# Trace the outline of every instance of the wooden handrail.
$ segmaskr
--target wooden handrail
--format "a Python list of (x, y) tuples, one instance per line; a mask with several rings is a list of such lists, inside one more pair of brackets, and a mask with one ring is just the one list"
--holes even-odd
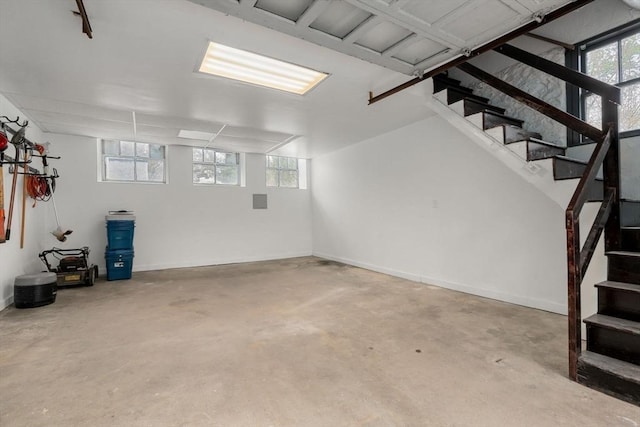
[(527, 52), (509, 44), (506, 44), (494, 49), (495, 51), (560, 79), (564, 81), (587, 90), (590, 92), (600, 95), (605, 99), (619, 105), (621, 97), (620, 92), (620, 88), (603, 82), (599, 80), (577, 71)]
[(588, 186), (592, 183), (602, 165), (611, 145), (611, 129), (610, 127), (602, 142), (597, 143), (584, 173), (578, 184), (570, 202), (566, 210), (566, 217), (567, 221), (573, 221), (577, 220), (582, 209), (588, 197), (587, 190)]
[(594, 140), (598, 141), (602, 139), (602, 132), (593, 126), (574, 116), (549, 104), (506, 82), (468, 63), (458, 65), (458, 68), (468, 74), (499, 90), (500, 91), (552, 119)]

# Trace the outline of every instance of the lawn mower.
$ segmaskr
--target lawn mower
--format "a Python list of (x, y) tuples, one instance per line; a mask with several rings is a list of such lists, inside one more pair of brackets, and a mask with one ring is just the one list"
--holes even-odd
[[(55, 247), (39, 254), (39, 257), (46, 266), (49, 272), (53, 272), (57, 274), (57, 286), (63, 286), (80, 285), (93, 286), (98, 275), (98, 267), (95, 265), (89, 265), (89, 248), (85, 247), (78, 249), (60, 249)], [(56, 259), (59, 263), (58, 267), (53, 267), (48, 257)]]

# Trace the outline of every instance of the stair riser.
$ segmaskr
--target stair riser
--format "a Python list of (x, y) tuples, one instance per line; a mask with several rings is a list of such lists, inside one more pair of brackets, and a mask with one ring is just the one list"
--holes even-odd
[(606, 315), (640, 322), (640, 292), (632, 292), (618, 289), (602, 288), (598, 288), (598, 313)]
[(586, 165), (563, 160), (559, 159), (554, 159), (553, 167), (554, 179), (557, 180), (570, 179), (582, 177), (586, 169)]
[(450, 79), (446, 77), (434, 77), (433, 82), (434, 88), (432, 92), (437, 93), (450, 87), (454, 87), (470, 93), (472, 92), (472, 89), (467, 88), (460, 86), (460, 82), (454, 79)]
[(640, 258), (621, 255), (608, 255), (608, 280), (637, 284), (640, 284)]
[(589, 387), (636, 405), (640, 405), (640, 388), (637, 382), (632, 381), (602, 370), (596, 367), (584, 363), (578, 362), (578, 382)]
[(640, 229), (621, 229), (621, 240), (622, 250), (640, 252)]
[(527, 148), (527, 160), (530, 161), (543, 159), (550, 158), (557, 155), (564, 155), (566, 151), (562, 148), (549, 147), (550, 146), (529, 141)]
[(517, 120), (512, 120), (506, 117), (496, 116), (492, 114), (484, 112), (483, 115), (483, 129), (488, 129), (503, 125), (509, 125), (519, 127), (523, 124)]
[(604, 199), (604, 185), (602, 181), (594, 181), (592, 185), (588, 187), (587, 192), (588, 190), (588, 201), (592, 202), (603, 201)]
[(466, 116), (484, 111), (488, 109), (494, 111), (498, 112), (500, 114), (504, 114), (505, 110), (499, 107), (492, 106), (485, 104), (476, 102), (472, 100), (466, 99), (464, 101), (464, 115)]
[(636, 335), (629, 332), (611, 329), (594, 325), (587, 325), (587, 350), (625, 361), (630, 363), (639, 364), (640, 360), (638, 355), (640, 355), (640, 335)]
[(621, 226), (640, 226), (640, 202), (630, 201), (621, 201), (620, 211), (621, 219)]

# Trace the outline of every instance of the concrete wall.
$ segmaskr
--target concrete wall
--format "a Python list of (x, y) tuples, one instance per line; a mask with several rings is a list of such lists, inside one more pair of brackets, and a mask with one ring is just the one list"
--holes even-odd
[(312, 179), (314, 254), (418, 281), (560, 313), (566, 312), (566, 265), (564, 212), (557, 204), (515, 174), (490, 153), (480, 148), (447, 122), (436, 116), (330, 154), (314, 159)]
[[(91, 138), (61, 135), (50, 135), (53, 150), (64, 158), (58, 162), (60, 177), (56, 200), (64, 226), (73, 229), (74, 233), (62, 247), (89, 246), (92, 252), (91, 261), (98, 264), (104, 274), (104, 252), (106, 244), (105, 214), (110, 210), (126, 209), (135, 211), (137, 218), (134, 241), (135, 252), (134, 271), (240, 262), (300, 256), (311, 254), (311, 207), (309, 190), (265, 188), (265, 155), (246, 154), (247, 187), (192, 185), (192, 152), (190, 147), (172, 146), (168, 149), (168, 170), (169, 182), (165, 184), (147, 184), (98, 182), (98, 142)], [(268, 210), (252, 210), (252, 193), (268, 193)]]
[[(15, 277), (19, 275), (40, 272), (43, 266), (38, 257), (38, 253), (42, 251), (47, 241), (56, 240), (48, 234), (44, 226), (46, 210), (43, 204), (39, 203), (33, 208), (33, 200), (28, 199), (25, 211), (25, 236), (24, 247), (20, 249), (20, 238), (21, 232), (23, 176), (19, 175), (18, 177), (10, 240), (0, 245), (0, 310), (4, 308), (13, 302), (13, 286)], [(0, 115), (5, 115), (14, 119), (17, 115), (22, 120), (28, 118), (0, 94)], [(12, 177), (9, 173), (9, 166), (5, 165), (3, 169), (5, 202), (4, 206), (7, 217), (9, 208)], [(26, 137), (31, 141), (38, 143), (44, 142), (42, 132), (34, 124), (30, 124), (26, 132)], [(10, 144), (5, 154), (14, 157), (16, 152)], [(33, 165), (39, 167), (37, 158)]]

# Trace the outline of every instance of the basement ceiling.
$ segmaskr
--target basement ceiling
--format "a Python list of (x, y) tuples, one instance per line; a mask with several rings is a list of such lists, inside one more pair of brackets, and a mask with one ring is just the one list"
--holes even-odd
[[(312, 158), (402, 127), (434, 114), (429, 105), (431, 88), (428, 80), (371, 106), (367, 105), (369, 92), (378, 93), (407, 81), (407, 75), (457, 56), (463, 48), (475, 46), (531, 20), (534, 13), (555, 9), (568, 1), (538, 0), (396, 0), (203, 0), (83, 0), (94, 32), (91, 40), (81, 33), (81, 19), (73, 14), (77, 3), (72, 0), (0, 0), (0, 92), (46, 132), (110, 139), (125, 139), (176, 145), (204, 145), (208, 142), (177, 138), (180, 129), (221, 134), (212, 142), (214, 147), (232, 151), (277, 154)], [(329, 77), (303, 97), (204, 75), (196, 71), (210, 40), (329, 73)]]
[(189, 0), (213, 9), (317, 44), (360, 59), (409, 75), (415, 75), (460, 55), (467, 49), (471, 50), (563, 5), (571, 2), (563, 0), (325, 0)]

